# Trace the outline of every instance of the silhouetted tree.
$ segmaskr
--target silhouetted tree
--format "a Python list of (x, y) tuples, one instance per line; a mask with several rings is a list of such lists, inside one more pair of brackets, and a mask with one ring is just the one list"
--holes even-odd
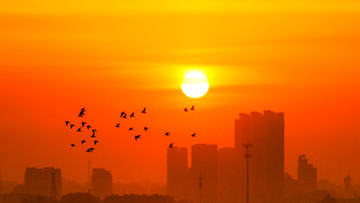
[(91, 195), (87, 193), (71, 193), (66, 195), (65, 195), (61, 197), (60, 203), (101, 203), (101, 200), (98, 198)]

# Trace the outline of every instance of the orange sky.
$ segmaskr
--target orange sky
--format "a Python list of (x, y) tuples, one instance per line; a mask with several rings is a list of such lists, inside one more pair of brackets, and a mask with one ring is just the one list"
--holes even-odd
[[(196, 143), (216, 143), (221, 147), (234, 146), (234, 121), (240, 112), (261, 111), (266, 109), (285, 112), (285, 170), (295, 176), (298, 155), (304, 153), (318, 169), (320, 179), (326, 178), (340, 183), (350, 168), (355, 183), (360, 183), (359, 145), (360, 141), (359, 117), (360, 35), (360, 3), (356, 1), (275, 1), (187, 1), (143, 1), (82, 1), (49, 1), (1, 0), (0, 5), (0, 166), (4, 179), (21, 181), (26, 166), (54, 166), (62, 168), (63, 177), (83, 182), (87, 179), (87, 161), (92, 160), (93, 167), (104, 167), (111, 170), (116, 181), (129, 182), (147, 179), (166, 182), (166, 150), (169, 143), (174, 142), (176, 146), (190, 146)], [(88, 154), (70, 149), (68, 145), (78, 139), (76, 133), (71, 133), (64, 126), (64, 120), (76, 121), (78, 110), (83, 107), (87, 108), (86, 120), (98, 128), (100, 143), (94, 154)], [(189, 99), (180, 91), (180, 84), (185, 72), (190, 69), (205, 70), (211, 86), (208, 94), (199, 99)], [(144, 106), (148, 107), (149, 115), (129, 125), (140, 126), (145, 123), (151, 128), (149, 135), (137, 142), (123, 129), (114, 129), (121, 111), (140, 111)], [(182, 108), (196, 104), (198, 110), (190, 115), (182, 113)], [(197, 131), (199, 135), (195, 140), (187, 135)], [(163, 135), (166, 130), (175, 134), (170, 138)]]

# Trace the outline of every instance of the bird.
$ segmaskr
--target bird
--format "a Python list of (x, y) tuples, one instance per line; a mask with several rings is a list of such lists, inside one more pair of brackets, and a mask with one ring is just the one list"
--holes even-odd
[(85, 125), (86, 124), (88, 123), (85, 122), (81, 122), (83, 128)]
[(91, 152), (96, 149), (92, 148), (89, 148), (88, 150), (87, 148), (87, 152)]
[(94, 128), (92, 131), (93, 133), (97, 131), (95, 130)]
[(123, 116), (125, 113), (126, 112), (121, 112), (121, 113), (120, 117), (124, 117)]
[(148, 127), (144, 127), (144, 129), (146, 132), (149, 128)]
[(71, 147), (75, 147), (76, 145), (75, 144), (71, 144)]
[(196, 133), (194, 133), (190, 136), (195, 137)]
[(192, 106), (190, 110), (195, 110), (195, 106)]
[(131, 117), (135, 117), (134, 112), (129, 116)]
[(115, 127), (119, 128), (120, 127), (120, 123), (118, 123)]
[(73, 124), (71, 124), (70, 126), (71, 130), (75, 125)]
[(71, 122), (68, 121), (65, 121), (66, 126), (69, 126), (67, 125)]
[(141, 113), (144, 113), (145, 115), (146, 111), (146, 106)]
[(168, 132), (166, 132), (165, 135), (168, 136), (171, 134)]
[(79, 117), (83, 117), (85, 115), (83, 111), (81, 111), (78, 116)]
[(85, 112), (86, 111), (84, 107), (83, 109), (82, 107), (81, 112)]
[(89, 125), (86, 126), (88, 130), (92, 127)]
[(129, 129), (129, 131), (134, 130), (131, 126)]
[(136, 141), (138, 139), (142, 136), (140, 135), (136, 135), (135, 138)]
[(92, 138), (96, 138), (95, 133), (96, 132), (94, 132), (91, 137)]
[(123, 117), (121, 117), (127, 119), (126, 114), (127, 116), (126, 112)]
[(81, 143), (82, 144), (86, 143), (86, 140), (82, 140)]
[(186, 108), (183, 110), (186, 112), (188, 112), (188, 109)]
[(174, 148), (173, 145), (175, 143), (171, 143), (169, 146), (169, 148)]
[(80, 128), (78, 128), (77, 132), (83, 132), (81, 130), (81, 126)]
[(94, 141), (94, 145), (95, 145), (100, 141), (95, 140)]

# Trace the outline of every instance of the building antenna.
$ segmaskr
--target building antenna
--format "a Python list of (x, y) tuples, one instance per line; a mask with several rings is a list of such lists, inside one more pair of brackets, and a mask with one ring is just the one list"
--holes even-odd
[(249, 147), (250, 149), (253, 145), (249, 143), (245, 144), (243, 144), (243, 147), (246, 148), (246, 152), (245, 156), (246, 162), (246, 186), (247, 190), (246, 192), (247, 194), (246, 199), (246, 203), (249, 203), (249, 158), (251, 158), (251, 154), (249, 154)]

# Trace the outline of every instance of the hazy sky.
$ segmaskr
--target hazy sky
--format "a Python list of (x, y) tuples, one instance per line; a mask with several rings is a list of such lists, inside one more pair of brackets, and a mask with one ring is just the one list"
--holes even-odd
[[(282, 1), (176, 1), (103, 1), (27, 1), (1, 0), (0, 5), (0, 148), (0, 168), (4, 179), (22, 181), (26, 166), (54, 166), (62, 168), (63, 177), (83, 182), (87, 179), (87, 162), (91, 159), (93, 167), (104, 167), (112, 171), (115, 180), (126, 182), (148, 179), (155, 181), (166, 181), (166, 149), (171, 141), (177, 146), (190, 146), (197, 143), (216, 143), (221, 147), (234, 146), (234, 121), (240, 112), (271, 110), (285, 112), (285, 170), (295, 176), (298, 156), (305, 153), (318, 170), (320, 179), (326, 178), (340, 183), (350, 168), (355, 183), (360, 183), (359, 145), (360, 141), (359, 117), (360, 35), (360, 6), (358, 1)], [(79, 135), (63, 126), (65, 120), (80, 122), (76, 115), (81, 107), (88, 108), (85, 120), (98, 129), (99, 145), (94, 153), (88, 154), (83, 150), (69, 148), (70, 143), (79, 142)], [(180, 84), (185, 72), (190, 69), (199, 69), (205, 71), (210, 83), (210, 91), (200, 99), (189, 99), (180, 91)], [(151, 131), (136, 143), (125, 129), (115, 129), (114, 125), (120, 121), (125, 126), (141, 127), (148, 124)], [(148, 107), (148, 115), (133, 122), (122, 122), (119, 117), (121, 111), (141, 111), (144, 106)], [(182, 108), (197, 105), (197, 111), (190, 115), (182, 113)], [(162, 134), (170, 130), (174, 136), (168, 138)], [(189, 137), (194, 130), (199, 134), (196, 139)]]

